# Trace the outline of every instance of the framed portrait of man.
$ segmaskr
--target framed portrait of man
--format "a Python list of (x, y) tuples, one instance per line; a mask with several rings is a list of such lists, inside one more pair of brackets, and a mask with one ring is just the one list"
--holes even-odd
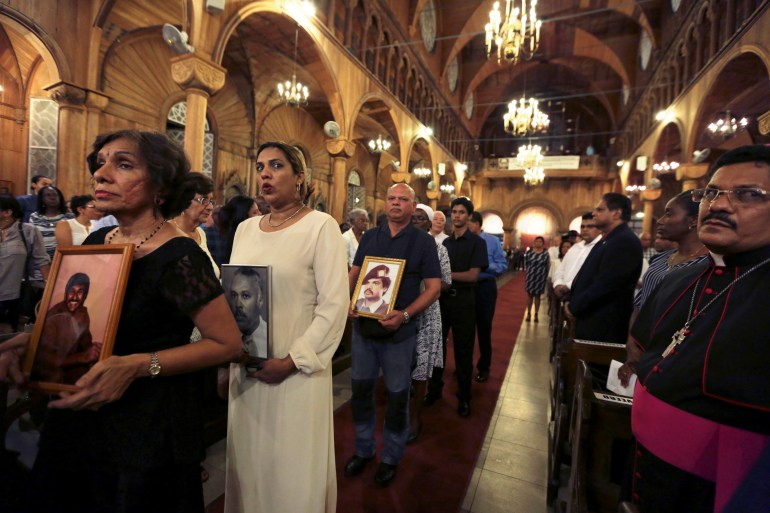
[(30, 380), (25, 384), (29, 388), (54, 393), (79, 390), (75, 384), (95, 363), (111, 356), (133, 256), (134, 246), (130, 244), (110, 245), (94, 245), (57, 248), (53, 261), (23, 366), (24, 372), (29, 374)]
[(391, 312), (394, 306), (394, 302), (397, 295), (406, 261), (402, 259), (396, 259), (367, 256), (364, 260), (351, 301), (351, 309), (360, 316), (381, 319)]
[(271, 283), (271, 267), (255, 265), (236, 265), (224, 264), (222, 268), (221, 275), (226, 298), (242, 335), (243, 349), (247, 356), (247, 368), (256, 367), (263, 361), (272, 356), (270, 311)]

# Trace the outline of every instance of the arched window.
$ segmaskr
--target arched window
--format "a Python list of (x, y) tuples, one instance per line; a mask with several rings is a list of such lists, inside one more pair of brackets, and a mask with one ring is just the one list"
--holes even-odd
[(356, 170), (352, 170), (349, 175), (348, 180), (347, 211), (349, 211), (355, 208), (365, 208), (365, 201), (366, 189), (361, 184), (361, 176)]
[(39, 98), (30, 98), (29, 142), (28, 157), (28, 176), (44, 175), (56, 180), (59, 108), (57, 103), (51, 99)]
[[(172, 106), (167, 116), (166, 131), (167, 136), (178, 143), (183, 148), (184, 144), (187, 108), (186, 102), (182, 101)], [(208, 120), (206, 118), (205, 125), (203, 161), (203, 169), (194, 171), (199, 171), (213, 179), (214, 165), (215, 143), (215, 138)]]

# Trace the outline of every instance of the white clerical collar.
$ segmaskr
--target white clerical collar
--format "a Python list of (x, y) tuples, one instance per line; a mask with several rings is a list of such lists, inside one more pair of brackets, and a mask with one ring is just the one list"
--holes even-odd
[(724, 261), (724, 256), (710, 251), (709, 252), (714, 262), (716, 267), (723, 267), (726, 265)]

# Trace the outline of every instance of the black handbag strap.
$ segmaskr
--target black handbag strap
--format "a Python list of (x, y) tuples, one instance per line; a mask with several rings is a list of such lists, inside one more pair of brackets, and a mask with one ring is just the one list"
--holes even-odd
[(20, 237), (23, 243), (26, 252), (25, 269), (25, 280), (29, 280), (30, 277), (29, 272), (29, 265), (31, 256), (31, 252), (28, 245), (27, 240), (22, 227), (22, 223), (23, 222), (19, 221), (18, 228)]

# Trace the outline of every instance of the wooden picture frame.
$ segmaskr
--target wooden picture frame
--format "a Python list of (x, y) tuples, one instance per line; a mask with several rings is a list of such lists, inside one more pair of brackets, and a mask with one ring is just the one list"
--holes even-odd
[[(406, 260), (380, 257), (367, 256), (364, 260), (351, 301), (351, 309), (360, 316), (378, 319), (382, 319), (393, 310), (394, 305), (406, 263)], [(372, 282), (375, 286), (368, 290), (366, 286), (367, 282)]]
[(133, 244), (75, 246), (57, 248), (23, 365), (23, 371), (31, 377), (24, 387), (52, 393), (80, 390), (73, 384), (96, 363), (111, 355), (116, 335), (134, 250)]
[(243, 336), (244, 352), (247, 356), (246, 366), (248, 370), (255, 370), (264, 361), (273, 357), (271, 331), (272, 324), (270, 315), (271, 311), (272, 267), (267, 265), (250, 265), (226, 264), (221, 267), (221, 277), (225, 296)]

